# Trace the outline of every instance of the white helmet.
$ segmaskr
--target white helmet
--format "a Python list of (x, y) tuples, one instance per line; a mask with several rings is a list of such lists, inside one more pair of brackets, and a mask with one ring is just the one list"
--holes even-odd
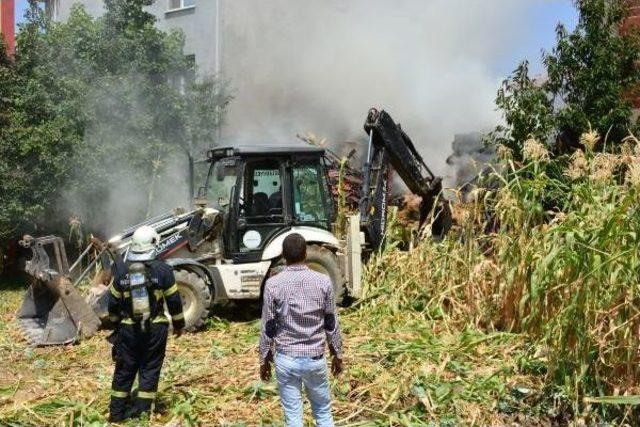
[(153, 259), (153, 253), (160, 241), (160, 236), (152, 227), (145, 225), (136, 229), (132, 236), (130, 251), (135, 254), (149, 254)]

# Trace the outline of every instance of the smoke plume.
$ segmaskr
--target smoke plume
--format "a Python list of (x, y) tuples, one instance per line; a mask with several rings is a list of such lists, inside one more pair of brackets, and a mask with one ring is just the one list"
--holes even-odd
[(477, 132), (463, 134), (456, 134), (453, 142), (451, 146), (453, 153), (447, 158), (446, 162), (449, 167), (445, 181), (448, 187), (453, 188), (458, 188), (472, 183), (478, 175), (484, 172), (488, 165), (495, 157), (495, 152), (494, 148), (486, 145), (483, 139), (483, 135)]
[[(448, 171), (445, 161), (452, 151), (451, 142), (458, 133), (489, 130), (500, 120), (493, 102), (497, 88), (505, 73), (497, 64), (513, 62), (512, 54), (535, 29), (527, 23), (534, 0), (366, 0), (301, 2), (297, 0), (243, 1), (222, 1), (221, 77), (229, 83), (233, 97), (222, 131), (222, 144), (257, 143), (294, 143), (298, 133), (312, 132), (335, 142), (364, 140), (363, 122), (369, 106), (385, 108), (411, 137), (428, 164), (438, 174), (452, 176), (451, 184), (470, 169), (470, 149), (456, 147), (456, 167)], [(149, 204), (150, 176), (139, 171), (149, 169), (143, 165), (127, 166), (111, 171), (116, 178), (109, 179), (107, 200), (99, 200), (104, 209), (96, 212), (96, 203), (84, 197), (68, 205), (107, 235), (138, 221), (147, 213), (154, 214), (185, 203), (187, 170), (181, 153), (163, 153), (153, 201)], [(114, 104), (97, 129), (99, 146), (136, 146), (136, 140), (128, 131), (121, 135), (118, 117), (128, 117), (128, 112)], [(103, 91), (96, 90), (98, 102), (112, 95), (110, 86)], [(115, 150), (116, 154), (128, 154), (126, 150)], [(114, 158), (110, 165), (123, 163)]]
[(397, 0), (352, 0), (348, 2), (333, 0), (305, 2), (287, 0), (223, 2), (222, 75), (235, 90), (223, 132), (223, 143), (230, 144), (241, 142), (294, 142), (296, 133), (311, 131), (335, 141), (350, 140), (364, 136), (362, 125), (369, 106), (385, 108), (412, 138), (429, 164), (438, 173), (444, 173), (454, 134), (491, 129), (499, 119), (493, 103), (498, 85), (505, 73), (496, 64), (514, 62), (509, 52), (517, 51), (517, 45), (535, 31), (527, 22), (534, 0)]

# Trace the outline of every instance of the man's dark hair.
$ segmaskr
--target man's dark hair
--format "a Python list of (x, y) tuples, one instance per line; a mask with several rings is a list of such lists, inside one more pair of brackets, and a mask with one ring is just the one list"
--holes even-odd
[(306, 257), (306, 242), (302, 235), (296, 233), (292, 233), (285, 238), (283, 242), (283, 248), (282, 252), (287, 264), (295, 264), (300, 263), (305, 261)]

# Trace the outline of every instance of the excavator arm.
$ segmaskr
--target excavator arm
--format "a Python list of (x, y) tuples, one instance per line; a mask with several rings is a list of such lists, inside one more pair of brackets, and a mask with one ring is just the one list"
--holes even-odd
[(420, 214), (420, 227), (431, 217), (433, 238), (441, 239), (451, 228), (451, 213), (449, 203), (441, 196), (442, 188), (442, 178), (434, 175), (425, 163), (409, 137), (386, 111), (371, 108), (367, 116), (364, 127), (369, 137), (368, 153), (364, 169), (363, 196), (360, 202), (360, 220), (372, 249), (377, 250), (383, 246), (386, 229), (386, 219), (391, 189), (392, 172), (395, 171), (411, 192), (421, 197)]

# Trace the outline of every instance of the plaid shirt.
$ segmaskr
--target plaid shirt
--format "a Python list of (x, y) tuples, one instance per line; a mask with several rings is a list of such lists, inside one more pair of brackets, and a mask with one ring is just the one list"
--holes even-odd
[(267, 280), (264, 292), (264, 299), (262, 313), (262, 330), (260, 342), (260, 360), (262, 364), (271, 351), (275, 341), (275, 351), (294, 357), (316, 357), (324, 354), (327, 341), (331, 354), (337, 357), (342, 357), (342, 341), (336, 311), (332, 284), (328, 276), (314, 271), (303, 265), (293, 265), (285, 268), (282, 272)]

